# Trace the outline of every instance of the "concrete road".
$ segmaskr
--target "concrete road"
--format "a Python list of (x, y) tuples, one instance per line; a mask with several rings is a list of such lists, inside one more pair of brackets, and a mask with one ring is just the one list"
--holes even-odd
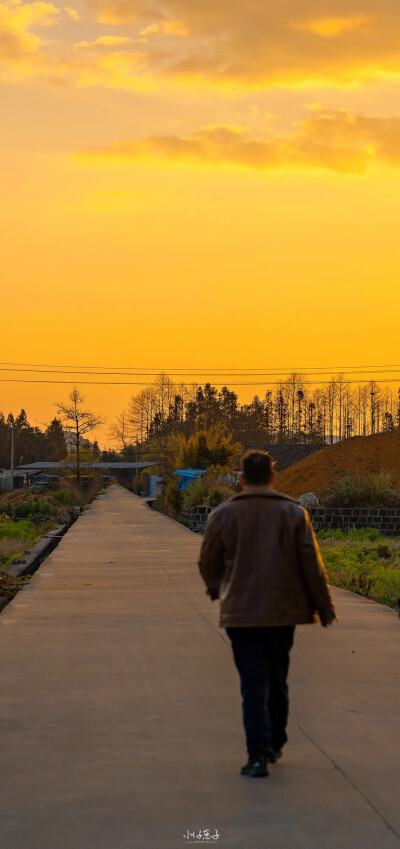
[(238, 775), (245, 756), (238, 678), (225, 632), (218, 628), (218, 604), (209, 601), (195, 564), (201, 539), (175, 522), (152, 511), (143, 501), (115, 485), (85, 512), (27, 586), (0, 615), (1, 849), (181, 849), (191, 844), (187, 833), (209, 829), (210, 839), (204, 844), (231, 849), (400, 849), (399, 766), (399, 619), (394, 611), (344, 592), (334, 591), (341, 622), (328, 630), (316, 625), (297, 628), (290, 675), (291, 715), (288, 743), (281, 763), (271, 768), (269, 778), (254, 780)]

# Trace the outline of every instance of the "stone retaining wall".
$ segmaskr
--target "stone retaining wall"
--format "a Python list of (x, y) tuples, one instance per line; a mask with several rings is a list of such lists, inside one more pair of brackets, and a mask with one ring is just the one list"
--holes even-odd
[(392, 508), (378, 508), (374, 507), (362, 508), (347, 508), (323, 507), (319, 507), (309, 508), (308, 512), (311, 518), (315, 531), (321, 530), (338, 529), (345, 531), (362, 528), (370, 527), (379, 530), (383, 536), (392, 537), (400, 536), (400, 510)]
[[(384, 537), (400, 537), (400, 510), (392, 508), (348, 508), (326, 507), (313, 507), (308, 510), (315, 530), (333, 530), (340, 529), (346, 532), (352, 529), (371, 527), (380, 531)], [(202, 534), (209, 514), (212, 508), (205, 506), (197, 506), (185, 511), (184, 516), (187, 526), (196, 533)]]
[(212, 508), (205, 506), (196, 506), (192, 508), (183, 510), (183, 515), (186, 525), (193, 531), (200, 534), (204, 534), (204, 528), (209, 514)]

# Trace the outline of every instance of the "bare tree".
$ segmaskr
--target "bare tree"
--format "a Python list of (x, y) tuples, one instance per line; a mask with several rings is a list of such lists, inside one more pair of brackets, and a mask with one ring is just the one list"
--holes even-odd
[(368, 385), (362, 385), (360, 392), (361, 413), (362, 425), (362, 430), (361, 435), (366, 436), (368, 432), (368, 412), (369, 396), (369, 392)]
[(157, 399), (154, 387), (147, 387), (131, 398), (128, 405), (127, 422), (128, 431), (130, 435), (130, 443), (135, 438), (142, 442), (149, 437), (150, 430), (157, 408)]
[(335, 376), (337, 395), (337, 432), (340, 441), (345, 437), (345, 422), (344, 415), (345, 397), (347, 384), (346, 383), (344, 373), (340, 373)]
[(132, 443), (133, 438), (131, 425), (130, 424), (126, 410), (124, 410), (116, 417), (116, 421), (110, 425), (109, 432), (109, 437), (115, 442), (122, 443), (122, 448), (125, 448)]
[(155, 387), (157, 398), (158, 412), (162, 422), (165, 418), (168, 415), (174, 392), (174, 383), (165, 372), (161, 372), (155, 379)]
[(90, 411), (82, 408), (85, 398), (75, 386), (68, 397), (70, 403), (56, 402), (57, 411), (65, 425), (72, 430), (75, 438), (76, 450), (76, 474), (78, 487), (81, 481), (80, 454), (81, 441), (84, 436), (105, 422), (105, 418)]
[(297, 403), (298, 407), (297, 412), (297, 429), (298, 439), (301, 440), (302, 424), (302, 406), (304, 399), (304, 392), (300, 387), (297, 392)]
[(370, 391), (370, 399), (371, 397), (370, 406), (370, 431), (373, 435), (376, 431), (376, 415), (377, 393), (377, 389), (375, 381), (371, 381), (369, 385)]

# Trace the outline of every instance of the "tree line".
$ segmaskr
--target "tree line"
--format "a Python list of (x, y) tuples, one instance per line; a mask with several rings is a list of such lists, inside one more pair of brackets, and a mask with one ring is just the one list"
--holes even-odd
[[(102, 457), (96, 440), (92, 445), (85, 438), (90, 432), (104, 423), (105, 419), (84, 407), (85, 398), (76, 387), (70, 393), (66, 402), (60, 401), (55, 404), (60, 418), (56, 417), (43, 430), (29, 423), (25, 409), (22, 409), (16, 419), (10, 412), (6, 418), (0, 411), (0, 467), (9, 468), (13, 452), (14, 467), (44, 460), (58, 462), (64, 461), (68, 452), (70, 458), (73, 452), (76, 466), (78, 485), (80, 481), (80, 468), (82, 448), (88, 445), (90, 458), (96, 461)], [(109, 460), (108, 451), (104, 459)], [(68, 433), (68, 446), (65, 440)]]
[(160, 373), (152, 384), (131, 397), (126, 409), (119, 415), (110, 432), (111, 437), (118, 442), (126, 454), (132, 445), (142, 444), (150, 439), (176, 433), (189, 437), (200, 430), (205, 430), (219, 424), (243, 445), (251, 443), (330, 443), (357, 435), (365, 436), (384, 431), (400, 430), (400, 390), (380, 385), (375, 381), (355, 385), (349, 382), (344, 374), (333, 375), (325, 386), (313, 386), (302, 373), (292, 373), (287, 379), (268, 389), (262, 397), (256, 394), (250, 403), (240, 404), (236, 393), (225, 386), (221, 390), (207, 382), (204, 386), (174, 383), (166, 373)]
[(61, 461), (66, 457), (66, 446), (62, 423), (58, 418), (54, 418), (44, 430), (30, 424), (25, 410), (21, 409), (19, 415), (14, 418), (10, 412), (7, 417), (0, 411), (0, 467), (9, 469), (10, 465), (11, 446), (13, 425), (14, 425), (14, 449), (15, 465), (18, 465), (46, 460)]
[[(203, 387), (196, 384), (175, 383), (162, 371), (152, 384), (131, 397), (127, 407), (117, 418), (110, 430), (110, 436), (118, 443), (123, 458), (136, 459), (149, 441), (179, 434), (187, 439), (193, 435), (217, 427), (240, 444), (310, 442), (323, 444), (355, 436), (400, 430), (400, 391), (374, 381), (364, 384), (351, 384), (343, 374), (334, 375), (325, 386), (314, 386), (300, 373), (293, 373), (285, 380), (266, 390), (263, 396), (255, 395), (251, 402), (240, 404), (236, 393), (225, 385), (220, 389), (207, 382)], [(9, 468), (13, 427), (15, 466), (43, 460), (63, 461), (66, 456), (65, 429), (73, 436), (78, 468), (80, 447), (84, 436), (104, 423), (105, 419), (84, 407), (84, 398), (76, 387), (65, 402), (56, 402), (58, 414), (43, 430), (30, 424), (24, 408), (15, 419), (0, 412), (0, 467)], [(119, 459), (114, 451), (99, 452), (98, 445), (94, 442), (93, 453), (104, 461)]]

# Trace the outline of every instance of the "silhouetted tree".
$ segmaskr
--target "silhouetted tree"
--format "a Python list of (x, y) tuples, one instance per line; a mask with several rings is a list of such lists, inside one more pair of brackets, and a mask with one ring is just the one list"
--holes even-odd
[(81, 450), (81, 441), (84, 436), (105, 422), (105, 418), (96, 414), (89, 410), (85, 410), (82, 406), (85, 400), (77, 388), (75, 387), (68, 397), (69, 402), (56, 402), (57, 409), (67, 427), (70, 427), (75, 439), (76, 465), (76, 474), (78, 486), (81, 480), (80, 454)]
[(46, 459), (53, 461), (61, 461), (65, 458), (66, 452), (66, 443), (61, 421), (55, 417), (45, 431), (46, 443)]

